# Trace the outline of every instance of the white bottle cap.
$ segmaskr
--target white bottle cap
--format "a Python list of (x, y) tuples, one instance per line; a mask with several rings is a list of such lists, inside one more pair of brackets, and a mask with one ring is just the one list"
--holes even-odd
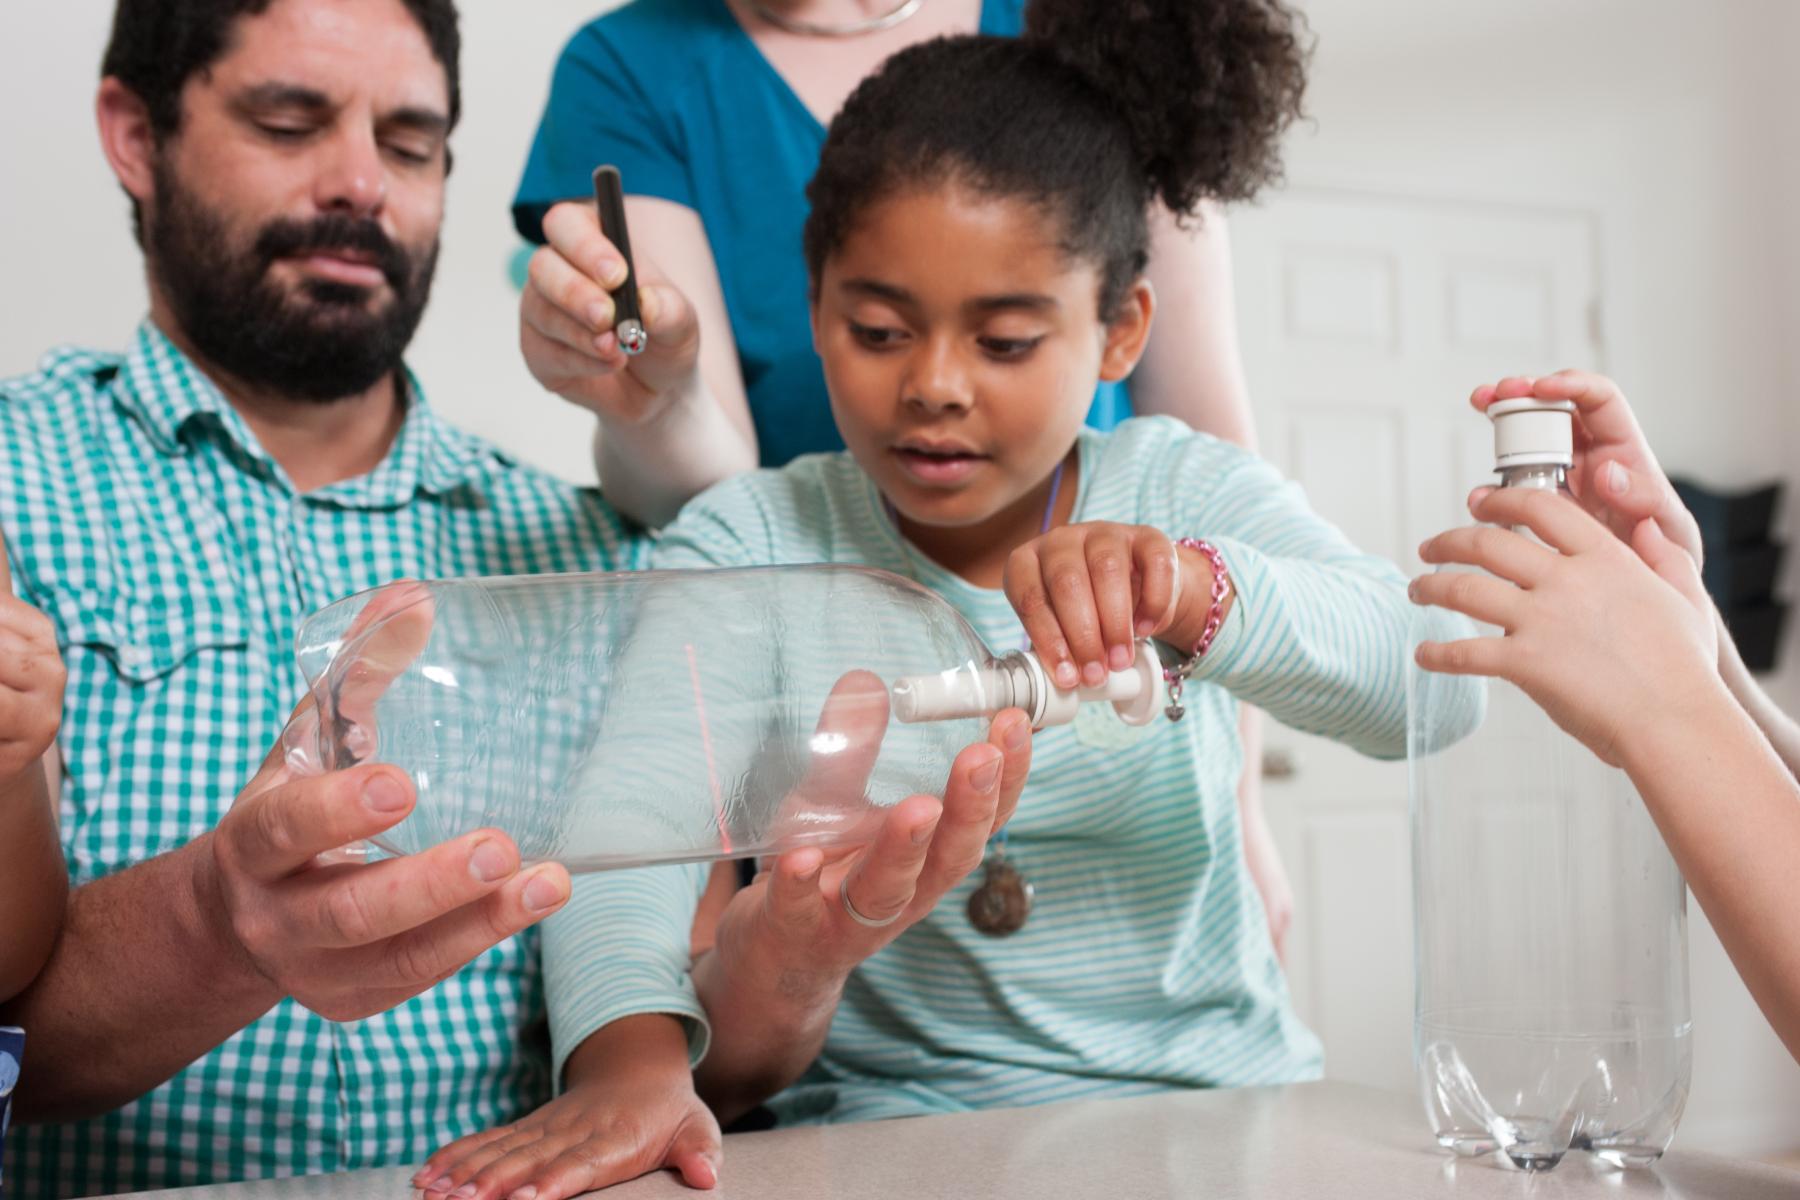
[(1493, 421), (1496, 469), (1532, 465), (1573, 465), (1573, 419), (1577, 410), (1573, 401), (1536, 399), (1527, 397), (1493, 403), (1486, 412)]

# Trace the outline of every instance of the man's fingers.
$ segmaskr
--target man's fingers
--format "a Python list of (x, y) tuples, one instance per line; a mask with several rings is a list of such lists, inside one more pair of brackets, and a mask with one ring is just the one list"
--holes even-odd
[[(369, 764), (350, 769), (301, 779), (288, 779), (253, 796), (247, 791), (220, 822), (215, 834), (217, 850), (226, 866), (264, 884), (274, 882), (310, 864), (316, 855), (369, 837), (398, 823), (410, 810), (415, 799), (411, 781), (397, 767)], [(281, 772), (280, 764), (268, 764), (264, 772)]]
[(373, 737), (375, 706), (396, 678), (407, 672), (429, 643), (435, 621), (435, 600), (427, 584), (407, 580), (386, 585), (373, 592), (351, 624), (337, 657), (346, 662), (340, 673), (334, 670), (334, 708), (339, 725), (365, 725), (364, 737)]
[(295, 881), (292, 900), (305, 925), (294, 933), (316, 948), (338, 949), (361, 946), (402, 934), (470, 904), (501, 886), (519, 870), (519, 854), (509, 838), (495, 830), (482, 830), (412, 855), (380, 861), (360, 868), (314, 872)]
[(409, 931), (365, 948), (361, 972), (347, 965), (345, 977), (361, 977), (372, 987), (422, 991), (461, 969), (467, 962), (559, 909), (571, 893), (567, 871), (555, 864), (541, 864), (508, 880), (502, 887), (472, 903)]

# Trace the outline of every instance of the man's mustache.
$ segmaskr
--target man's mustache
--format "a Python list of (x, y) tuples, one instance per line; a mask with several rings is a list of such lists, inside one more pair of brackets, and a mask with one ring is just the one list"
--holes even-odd
[(255, 249), (265, 266), (281, 258), (336, 251), (348, 251), (369, 257), (395, 291), (404, 291), (410, 281), (412, 266), (408, 253), (386, 235), (375, 221), (333, 214), (309, 221), (281, 220), (269, 224), (258, 237)]

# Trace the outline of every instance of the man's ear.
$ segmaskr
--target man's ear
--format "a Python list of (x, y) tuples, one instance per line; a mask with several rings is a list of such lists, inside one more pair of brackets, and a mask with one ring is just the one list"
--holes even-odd
[(1120, 302), (1118, 311), (1106, 327), (1099, 377), (1108, 382), (1121, 380), (1129, 376), (1141, 357), (1148, 340), (1155, 308), (1154, 292), (1147, 279), (1138, 278)]
[(96, 116), (103, 153), (123, 189), (140, 205), (153, 196), (156, 139), (147, 107), (140, 97), (116, 77), (108, 76), (101, 81), (96, 100)]

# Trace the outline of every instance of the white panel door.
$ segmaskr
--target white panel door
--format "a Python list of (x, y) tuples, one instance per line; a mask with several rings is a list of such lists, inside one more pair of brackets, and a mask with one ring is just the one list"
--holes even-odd
[[(1418, 572), (1417, 544), (1432, 533), (1467, 520), (1466, 490), (1491, 476), (1491, 434), (1466, 401), (1474, 385), (1514, 373), (1543, 373), (1566, 365), (1599, 366), (1595, 220), (1584, 213), (1460, 204), (1297, 189), (1230, 217), (1241, 335), (1259, 434), (1268, 457), (1304, 486), (1315, 509), (1341, 527), (1358, 545)], [(1325, 1043), (1328, 1076), (1379, 1086), (1411, 1089), (1412, 936), (1406, 779), (1403, 763), (1378, 763), (1270, 723), (1265, 803), (1296, 888), (1296, 921), (1288, 966), (1297, 1006)]]

